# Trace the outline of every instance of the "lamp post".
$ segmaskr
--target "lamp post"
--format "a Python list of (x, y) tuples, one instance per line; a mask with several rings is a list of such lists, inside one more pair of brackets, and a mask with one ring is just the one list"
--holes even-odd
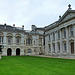
[(1, 60), (2, 49), (5, 47), (2, 45), (0, 45), (0, 58)]

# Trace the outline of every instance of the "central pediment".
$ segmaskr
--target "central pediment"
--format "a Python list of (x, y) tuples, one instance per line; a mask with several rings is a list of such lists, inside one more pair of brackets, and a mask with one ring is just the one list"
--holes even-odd
[(60, 18), (59, 22), (64, 22), (75, 17), (75, 10), (67, 10), (61, 18)]

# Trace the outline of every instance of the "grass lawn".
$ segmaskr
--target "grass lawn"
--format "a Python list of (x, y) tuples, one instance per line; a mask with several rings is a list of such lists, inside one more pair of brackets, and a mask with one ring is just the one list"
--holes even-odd
[(0, 75), (75, 75), (75, 60), (70, 59), (66, 59), (52, 58), (41, 57), (31, 56), (4, 56), (3, 56), (1, 61), (0, 59)]

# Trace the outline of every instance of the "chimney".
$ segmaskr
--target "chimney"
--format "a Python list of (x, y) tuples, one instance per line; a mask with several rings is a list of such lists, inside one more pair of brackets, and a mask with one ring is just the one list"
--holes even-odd
[(35, 31), (36, 26), (34, 25), (32, 25), (32, 31)]
[(15, 24), (13, 24), (13, 29), (15, 29)]
[(22, 30), (24, 30), (24, 25), (22, 25)]
[(15, 24), (13, 24), (13, 27), (15, 27)]
[(6, 24), (5, 22), (4, 27), (6, 30)]

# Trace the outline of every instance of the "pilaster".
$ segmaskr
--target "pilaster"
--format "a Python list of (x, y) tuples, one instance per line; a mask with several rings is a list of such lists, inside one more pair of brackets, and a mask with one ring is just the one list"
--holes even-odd
[(51, 32), (51, 53), (53, 53), (53, 47), (52, 43), (53, 37)]
[(63, 38), (62, 35), (63, 37), (62, 33), (62, 29), (60, 29), (60, 52), (62, 55), (63, 51), (63, 45), (62, 38)]
[(70, 54), (69, 51), (70, 47), (69, 49), (69, 29), (70, 28), (66, 27), (66, 43), (67, 53)]
[(74, 26), (74, 55), (75, 53), (75, 24)]
[(3, 31), (4, 36), (3, 41), (4, 39), (3, 44), (6, 45), (7, 43), (6, 34), (8, 33), (4, 32)]
[(13, 33), (13, 44), (14, 46), (16, 42), (15, 41), (15, 33)]
[(57, 53), (57, 47), (58, 49), (57, 44), (57, 30), (55, 33), (55, 53)]

